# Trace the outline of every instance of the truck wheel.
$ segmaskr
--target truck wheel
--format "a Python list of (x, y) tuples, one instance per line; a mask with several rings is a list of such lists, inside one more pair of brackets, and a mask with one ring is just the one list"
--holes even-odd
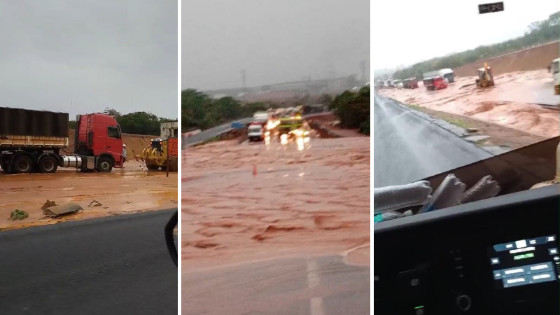
[(39, 159), (39, 171), (42, 173), (52, 173), (56, 172), (58, 165), (58, 161), (54, 156), (50, 155), (45, 155)]
[(14, 171), (17, 173), (30, 173), (32, 170), (34, 166), (33, 164), (33, 160), (28, 155), (24, 154), (20, 154), (14, 158), (12, 166)]
[(112, 161), (108, 158), (103, 157), (98, 160), (97, 172), (111, 172), (113, 165)]

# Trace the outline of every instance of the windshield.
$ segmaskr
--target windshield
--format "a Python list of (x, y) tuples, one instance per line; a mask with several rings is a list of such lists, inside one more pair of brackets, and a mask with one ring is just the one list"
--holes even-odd
[[(410, 29), (415, 29), (417, 17), (434, 15), (433, 7), (411, 1), (384, 3), (372, 14), (373, 29), (382, 29), (381, 25), (397, 18), (402, 22), (390, 32), (376, 32), (376, 41), (384, 48), (377, 52), (374, 67), (374, 76), (380, 79), (389, 78), (397, 80), (415, 76), (420, 78), (417, 89), (407, 84), (403, 89), (380, 88), (375, 90), (374, 103), (374, 166), (374, 188), (380, 188), (395, 185), (404, 185), (427, 179), (433, 193), (450, 173), (466, 186), (465, 193), (487, 175), (500, 186), (496, 192), (485, 197), (489, 198), (556, 182), (556, 148), (558, 144), (560, 100), (557, 73), (560, 42), (560, 4), (552, 1), (539, 1), (538, 7), (531, 3), (520, 3), (499, 12), (479, 14), (477, 1), (462, 1), (453, 7), (439, 8), (439, 14), (455, 17), (452, 26), (426, 32), (420, 40), (410, 35)], [(400, 8), (404, 5), (410, 9), (405, 12)]]

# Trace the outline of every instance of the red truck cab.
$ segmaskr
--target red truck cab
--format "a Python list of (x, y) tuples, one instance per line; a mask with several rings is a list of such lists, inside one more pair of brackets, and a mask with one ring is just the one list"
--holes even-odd
[(75, 147), (74, 152), (79, 155), (86, 156), (91, 156), (95, 157), (96, 168), (101, 171), (109, 171), (114, 167), (118, 168), (122, 167), (124, 162), (123, 157), (123, 142), (120, 127), (114, 117), (104, 114), (87, 114), (85, 115), (78, 115), (76, 121)]
[(429, 78), (423, 80), (424, 86), (425, 86), (427, 90), (437, 90), (447, 88), (448, 85), (446, 80), (442, 77), (440, 76), (437, 76)]

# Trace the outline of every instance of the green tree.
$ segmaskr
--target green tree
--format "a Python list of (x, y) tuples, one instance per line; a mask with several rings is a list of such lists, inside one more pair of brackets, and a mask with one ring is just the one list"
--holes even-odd
[(117, 121), (121, 127), (123, 133), (141, 134), (158, 136), (160, 133), (160, 118), (153, 114), (144, 112), (135, 112), (116, 117)]
[(250, 117), (257, 111), (265, 110), (270, 107), (268, 104), (259, 102), (243, 104), (237, 100), (231, 97), (224, 97), (216, 100), (212, 99), (202, 92), (191, 89), (182, 91), (181, 118), (183, 132), (195, 129), (205, 129), (237, 119), (244, 117)]
[(369, 134), (370, 118), (370, 87), (368, 86), (363, 87), (357, 92), (346, 91), (334, 98), (329, 107), (340, 120), (342, 127), (349, 128), (359, 128), (360, 133)]

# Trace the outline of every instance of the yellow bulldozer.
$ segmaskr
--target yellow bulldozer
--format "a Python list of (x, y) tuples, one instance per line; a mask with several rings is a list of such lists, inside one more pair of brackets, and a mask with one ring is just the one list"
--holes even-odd
[(484, 67), (479, 69), (478, 70), (478, 79), (476, 79), (476, 84), (478, 88), (484, 88), (492, 86), (494, 86), (494, 81), (493, 77), (492, 70), (487, 64), (488, 63), (484, 63)]
[(146, 166), (149, 170), (160, 170), (167, 171), (167, 169), (172, 172), (178, 172), (178, 122), (176, 121), (162, 123), (160, 126), (161, 132), (160, 138), (151, 139), (150, 145), (142, 151), (141, 155), (136, 157), (145, 162)]
[(177, 138), (171, 138), (165, 139), (157, 138), (151, 140), (150, 146), (143, 150), (140, 156), (141, 160), (145, 162), (146, 166), (149, 170), (160, 170), (166, 171), (169, 163), (169, 171), (174, 172), (178, 172)]

